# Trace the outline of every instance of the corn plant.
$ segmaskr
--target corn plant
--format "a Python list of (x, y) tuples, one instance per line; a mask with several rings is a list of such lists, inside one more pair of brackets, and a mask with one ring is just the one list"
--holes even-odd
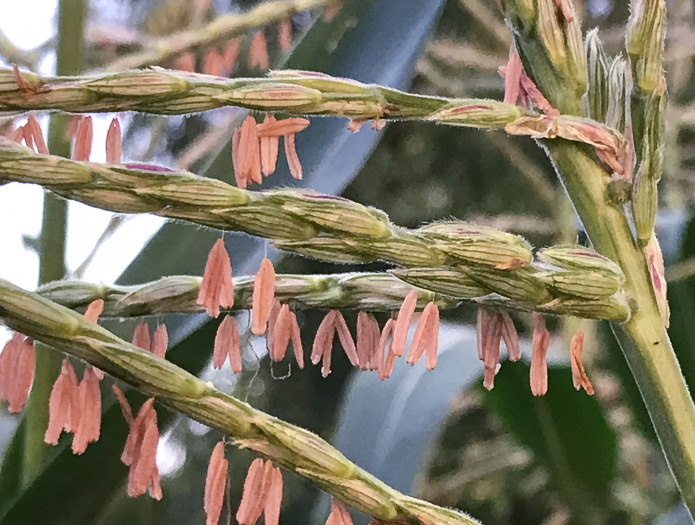
[[(524, 371), (524, 393), (543, 434), (539, 461), (559, 483), (560, 501), (537, 513), (548, 522), (607, 523), (626, 515), (643, 520), (656, 516), (676, 495), (661, 487), (662, 507), (647, 509), (625, 496), (607, 504), (609, 487), (571, 477), (594, 467), (567, 463), (561, 454), (574, 447), (598, 455), (592, 444), (553, 435), (560, 415), (552, 410), (556, 372), (545, 362), (552, 333), (568, 333), (562, 346), (571, 364), (571, 405), (597, 393), (603, 408), (592, 400), (586, 413), (566, 411), (574, 426), (603, 433), (611, 381), (592, 381), (581, 356), (584, 345), (598, 342), (591, 319), (610, 326), (638, 390), (680, 497), (691, 516), (695, 508), (695, 408), (668, 333), (670, 315), (663, 255), (654, 229), (666, 149), (665, 0), (633, 0), (624, 30), (624, 47), (602, 42), (600, 30), (582, 27), (580, 9), (569, 0), (500, 0), (498, 11), (473, 0), (462, 0), (500, 60), (494, 94), (464, 97), (436, 76), (432, 59), (454, 45), (431, 42), (419, 70), (440, 92), (423, 82), (408, 91), (404, 77), (444, 2), (424, 2), (403, 29), (405, 64), (391, 48), (359, 49), (359, 61), (393, 59), (378, 65), (378, 74), (350, 76), (315, 57), (359, 45), (357, 34), (386, 35), (397, 1), (272, 0), (237, 14), (216, 14), (208, 2), (164, 1), (145, 16), (146, 38), (91, 42), (85, 30), (88, 9), (84, 0), (60, 0), (56, 75), (39, 74), (36, 55), (4, 41), (0, 49), (12, 66), (0, 70), (0, 112), (8, 117), (0, 144), (0, 183), (34, 184), (47, 190), (39, 245), (41, 285), (32, 292), (0, 279), (0, 319), (14, 333), (0, 356), (0, 393), (11, 413), (24, 413), (0, 467), (0, 522), (104, 522), (126, 519), (131, 504), (140, 521), (153, 521), (175, 479), (160, 478), (156, 458), (161, 435), (180, 415), (207, 426), (218, 436), (202, 455), (211, 458), (205, 474), (185, 483), (199, 485), (197, 505), (209, 523), (278, 523), (289, 509), (287, 486), (299, 491), (293, 472), (333, 498), (316, 522), (352, 524), (351, 509), (367, 515), (373, 524), (475, 524), (496, 514), (483, 508), (458, 508), (432, 474), (422, 474), (421, 500), (394, 488), (317, 434), (276, 415), (274, 406), (253, 392), (254, 385), (277, 383), (277, 369), (289, 369), (290, 380), (334, 373), (321, 387), (328, 398), (333, 376), (373, 372), (386, 386), (400, 358), (413, 366), (422, 358), (432, 378), (441, 372), (440, 323), (475, 317), (482, 389), (470, 388), (463, 404), (484, 398), (508, 430), (539, 457), (538, 438), (521, 429), (523, 414), (510, 413), (513, 375)], [(520, 234), (524, 226), (488, 224), (442, 216), (400, 223), (354, 191), (347, 197), (328, 167), (318, 175), (303, 136), (339, 122), (333, 134), (370, 143), (359, 152), (366, 160), (378, 137), (406, 126), (472, 137), (464, 127), (486, 132), (564, 222), (558, 235), (536, 249)], [(101, 284), (70, 276), (65, 265), (66, 201), (75, 201), (115, 213), (110, 227), (115, 230), (127, 214), (152, 214), (171, 220), (143, 253), (165, 254), (142, 281)], [(86, 490), (90, 503), (51, 519), (35, 508), (40, 491), (64, 492), (48, 483), (81, 461), (104, 462), (107, 481), (90, 496), (88, 481), (68, 475), (64, 494)], [(137, 134), (148, 130), (154, 152), (171, 116), (198, 114), (181, 126), (206, 128), (184, 150), (168, 149), (169, 166), (146, 152), (133, 159)], [(105, 162), (91, 161), (93, 114), (117, 113), (107, 130)], [(227, 386), (210, 383), (209, 359), (214, 368), (231, 369)], [(298, 270), (278, 258), (285, 252), (313, 259)], [(562, 187), (558, 191), (538, 170), (548, 159)], [(422, 173), (425, 195), (434, 195), (437, 171)], [(109, 505), (115, 488), (131, 497), (152, 496)], [(35, 116), (50, 112), (47, 142)], [(341, 264), (346, 271), (311, 270), (321, 262)], [(328, 158), (338, 172), (342, 162), (362, 165), (362, 159)], [(525, 141), (546, 153), (531, 161)], [(514, 364), (530, 345), (530, 365)], [(456, 20), (447, 4), (440, 25)], [(174, 241), (182, 223), (197, 226)], [(627, 470), (623, 485), (642, 487)], [(405, 216), (405, 206), (389, 206), (392, 215)], [(167, 259), (189, 258), (174, 270)], [(336, 335), (345, 356), (332, 348)], [(509, 358), (500, 364), (501, 341)], [(526, 466), (533, 460), (509, 452)], [(251, 450), (253, 461), (234, 450)], [(74, 434), (69, 447), (62, 432)], [(147, 323), (158, 321), (152, 336)]]

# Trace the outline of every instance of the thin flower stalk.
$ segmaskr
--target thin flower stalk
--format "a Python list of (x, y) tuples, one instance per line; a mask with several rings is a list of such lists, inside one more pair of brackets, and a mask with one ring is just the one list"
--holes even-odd
[[(434, 223), (415, 230), (407, 230), (391, 224), (385, 216), (351, 201), (298, 190), (277, 190), (266, 192), (249, 192), (220, 182), (193, 176), (95, 164), (92, 172), (86, 164), (50, 157), (33, 157), (24, 150), (4, 150), (0, 137), (0, 179), (38, 182), (53, 189), (62, 195), (115, 211), (123, 211), (123, 204), (111, 203), (114, 193), (102, 194), (105, 182), (127, 199), (127, 211), (149, 211), (180, 219), (190, 215), (191, 203), (197, 204), (193, 222), (226, 230), (233, 229), (273, 239), (276, 245), (282, 249), (324, 259), (342, 262), (366, 262), (380, 259), (407, 267), (391, 273), (413, 284), (459, 298), (485, 297), (495, 292), (512, 300), (514, 306), (526, 310), (531, 303), (537, 309), (551, 313), (593, 318), (626, 319), (630, 314), (628, 303), (618, 287), (588, 299), (581, 292), (582, 286), (558, 288), (558, 283), (549, 278), (548, 270), (535, 267), (531, 250), (524, 240), (507, 233), (462, 222)], [(220, 240), (211, 254), (200, 296), (211, 316), (219, 315), (219, 306), (230, 307), (233, 300), (231, 268)], [(592, 279), (605, 279), (602, 269), (579, 281), (590, 284)], [(47, 161), (45, 176), (40, 173), (36, 160)], [(441, 267), (450, 258), (462, 266)], [(4, 154), (15, 160), (10, 164), (2, 164)], [(214, 275), (217, 285), (205, 284)], [(14, 176), (8, 177), (7, 166), (11, 166)], [(612, 271), (605, 276), (615, 282)]]
[[(457, 511), (441, 508), (399, 493), (360, 469), (318, 436), (265, 414), (237, 399), (221, 392), (175, 365), (118, 338), (102, 327), (88, 321), (80, 314), (0, 280), (0, 316), (8, 326), (46, 344), (56, 347), (95, 366), (145, 392), (177, 411), (213, 428), (219, 429), (234, 439), (237, 444), (256, 451), (274, 462), (314, 481), (322, 488), (352, 507), (383, 521), (413, 521), (425, 508), (430, 516), (438, 516), (451, 525), (476, 525), (476, 521)], [(124, 410), (125, 421), (135, 421), (128, 405)]]
[[(39, 288), (38, 293), (47, 298), (68, 307), (81, 310), (90, 303), (100, 299), (104, 301), (104, 317), (126, 318), (171, 313), (205, 313), (205, 307), (196, 303), (203, 278), (194, 276), (165, 277), (150, 283), (130, 286), (106, 285), (77, 281), (56, 281)], [(405, 297), (414, 287), (388, 273), (346, 273), (344, 274), (290, 275), (277, 274), (276, 279), (274, 308), (276, 317), (282, 304), (286, 303), (301, 309), (356, 309), (372, 312), (397, 310)], [(233, 312), (249, 310), (253, 307), (252, 299), (256, 276), (243, 276), (233, 278), (234, 296), (234, 305), (224, 310)], [(428, 302), (435, 302), (440, 309), (451, 309), (460, 304), (460, 300), (418, 288), (418, 308), (424, 308)], [(271, 341), (273, 314), (272, 310), (268, 322), (268, 337)]]
[[(459, 126), (468, 126), (489, 129), (502, 129), (518, 119), (543, 116), (538, 113), (519, 106), (488, 99), (449, 99), (411, 94), (380, 86), (363, 84), (353, 80), (333, 77), (320, 73), (296, 71), (275, 71), (266, 78), (226, 79), (174, 70), (132, 70), (106, 75), (65, 79), (25, 74), (26, 82), (36, 88), (36, 95), (23, 91), (20, 87), (0, 90), (0, 111), (35, 110), (50, 109), (84, 113), (97, 112), (139, 111), (158, 114), (183, 114), (215, 109), (227, 105), (269, 112), (283, 112), (293, 116), (332, 114), (360, 121), (374, 120), (378, 129), (385, 120), (411, 118)], [(570, 134), (574, 123), (579, 124), (587, 120), (559, 114), (556, 128), (561, 137), (576, 141), (583, 138)], [(0, 81), (6, 84), (15, 79), (12, 71), (0, 69)], [(590, 121), (599, 129), (610, 129), (598, 122)], [(548, 123), (555, 122), (553, 115), (545, 114)], [(358, 93), (361, 99), (359, 103), (354, 102)], [(619, 132), (611, 130), (618, 138)]]

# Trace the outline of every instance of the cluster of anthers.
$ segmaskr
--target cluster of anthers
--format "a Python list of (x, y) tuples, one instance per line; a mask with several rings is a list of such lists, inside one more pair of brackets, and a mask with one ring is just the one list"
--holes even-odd
[[(325, 377), (330, 374), (333, 342), (336, 333), (350, 363), (364, 370), (377, 370), (379, 377), (383, 380), (391, 376), (397, 358), (404, 355), (410, 326), (416, 314), (418, 291), (413, 289), (406, 296), (397, 314), (388, 320), (382, 330), (372, 313), (361, 311), (357, 315), (356, 342), (340, 310), (330, 310), (318, 327), (311, 350), (311, 363), (322, 363), (321, 373)], [(277, 362), (283, 359), (291, 341), (296, 362), (301, 369), (305, 366), (299, 325), (296, 317), (287, 304), (281, 304), (275, 297), (275, 273), (271, 260), (264, 258), (254, 281), (252, 312), (252, 333), (257, 336), (266, 336), (270, 359)], [(488, 390), (494, 388), (494, 378), (500, 368), (500, 345), (504, 340), (510, 361), (520, 360), (519, 337), (510, 316), (502, 311), (491, 312), (488, 308), (479, 307), (477, 322), (479, 357), (484, 364), (484, 385)], [(232, 308), (234, 299), (231, 261), (221, 238), (213, 246), (209, 255), (198, 299), (211, 317), (218, 317), (222, 308)], [(427, 368), (433, 370), (437, 363), (439, 324), (439, 311), (435, 302), (429, 302), (418, 316), (417, 324), (405, 361), (414, 366), (425, 353)], [(530, 384), (533, 395), (543, 395), (547, 392), (548, 382), (546, 355), (550, 338), (543, 315), (534, 312)], [(219, 326), (215, 340), (213, 365), (220, 369), (228, 357), (233, 371), (240, 372), (242, 360), (238, 325), (233, 315), (227, 315)], [(584, 388), (589, 395), (593, 394), (593, 388), (582, 365), (583, 331), (578, 331), (571, 341), (571, 364), (575, 389)]]

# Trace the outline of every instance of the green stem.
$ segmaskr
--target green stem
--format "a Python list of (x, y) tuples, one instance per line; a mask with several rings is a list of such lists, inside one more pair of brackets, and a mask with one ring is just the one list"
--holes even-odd
[(620, 264), (626, 277), (626, 286), (634, 302), (633, 315), (628, 322), (611, 324), (637, 383), (666, 457), (690, 513), (695, 513), (695, 409), (656, 303), (647, 264), (642, 251), (637, 247), (622, 209), (606, 200), (605, 194), (607, 175), (603, 168), (591, 157), (590, 151), (583, 147), (557, 141), (545, 144), (592, 242), (597, 250)]
[[(689, 393), (658, 308), (650, 274), (650, 266), (634, 237), (622, 206), (611, 202), (606, 193), (610, 174), (586, 146), (559, 140), (543, 142), (568, 193), (591, 241), (598, 252), (612, 259), (620, 265), (626, 278), (625, 288), (632, 302), (630, 319), (621, 323), (613, 322), (612, 326), (636, 381), (677, 484), (690, 513), (695, 516), (695, 407)], [(581, 114), (581, 95), (587, 88), (581, 65), (581, 50), (575, 45), (581, 30), (578, 19), (568, 20), (553, 11), (555, 3), (550, 0), (504, 0), (508, 20), (515, 31), (516, 42), (526, 71), (551, 103), (564, 114)], [(637, 53), (652, 66), (643, 70), (649, 74), (636, 80), (644, 82), (651, 79), (651, 86), (661, 86), (660, 58), (662, 34), (653, 32), (659, 29), (665, 15), (665, 4), (660, 0), (645, 3), (644, 10), (633, 10), (633, 34), (640, 45)], [(557, 14), (557, 19), (547, 17), (548, 12)], [(642, 43), (643, 36), (649, 33), (652, 37)]]
[[(60, 356), (41, 345), (36, 346), (36, 371), (31, 395), (26, 414), (26, 427), (23, 464), (23, 483), (27, 484), (41, 469), (47, 448), (43, 438), (48, 421), (48, 401), (53, 382), (59, 373), (61, 360)], [(46, 193), (44, 197), (43, 219), (39, 247), (39, 283), (42, 284), (63, 278), (66, 272), (65, 259), (67, 215), (67, 201), (51, 193)], [(82, 68), (83, 34), (86, 5), (86, 0), (61, 0), (59, 4), (57, 56), (57, 75), (69, 75), (79, 73)], [(70, 144), (64, 139), (68, 118), (64, 115), (54, 115), (50, 121), (48, 141), (49, 149), (57, 155), (70, 156)]]

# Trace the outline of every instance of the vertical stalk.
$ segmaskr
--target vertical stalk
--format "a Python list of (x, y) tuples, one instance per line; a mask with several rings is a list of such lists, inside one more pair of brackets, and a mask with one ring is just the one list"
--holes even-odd
[[(39, 343), (36, 348), (36, 372), (26, 415), (22, 477), (24, 484), (28, 483), (41, 469), (46, 449), (43, 439), (48, 420), (48, 402), (53, 382), (59, 373), (61, 360), (58, 354)], [(44, 196), (43, 218), (39, 244), (39, 284), (63, 278), (66, 272), (65, 260), (67, 216), (67, 202), (53, 194), (46, 192)], [(56, 75), (78, 74), (82, 70), (83, 58), (83, 36), (86, 5), (86, 0), (60, 0), (58, 10), (58, 34)], [(69, 117), (65, 115), (53, 115), (50, 120), (48, 138), (48, 147), (54, 155), (70, 157), (70, 144), (65, 137)]]
[(607, 178), (604, 169), (593, 159), (588, 148), (559, 142), (545, 144), (596, 249), (620, 264), (626, 276), (626, 286), (634, 303), (632, 319), (624, 323), (612, 323), (612, 327), (637, 383), (669, 465), (691, 514), (695, 514), (695, 409), (655, 301), (647, 264), (642, 251), (637, 247), (622, 209), (606, 201), (605, 189)]
[[(623, 207), (608, 200), (607, 185), (610, 174), (599, 161), (590, 147), (560, 140), (542, 142), (554, 164), (593, 245), (599, 252), (619, 263), (626, 277), (626, 289), (632, 301), (632, 318), (623, 324), (613, 323), (612, 327), (637, 383), (667, 460), (688, 509), (695, 517), (695, 407), (682, 374), (658, 308), (652, 284), (649, 265), (632, 232)], [(559, 12), (554, 0), (503, 0), (504, 7), (526, 70), (547, 98), (561, 113), (581, 115), (581, 96), (586, 90), (586, 67), (580, 46), (581, 34), (578, 19), (568, 19)], [(628, 51), (635, 56), (641, 66), (639, 80), (662, 98), (665, 90), (661, 65), (665, 3), (661, 0), (649, 0), (634, 6), (628, 36)]]

